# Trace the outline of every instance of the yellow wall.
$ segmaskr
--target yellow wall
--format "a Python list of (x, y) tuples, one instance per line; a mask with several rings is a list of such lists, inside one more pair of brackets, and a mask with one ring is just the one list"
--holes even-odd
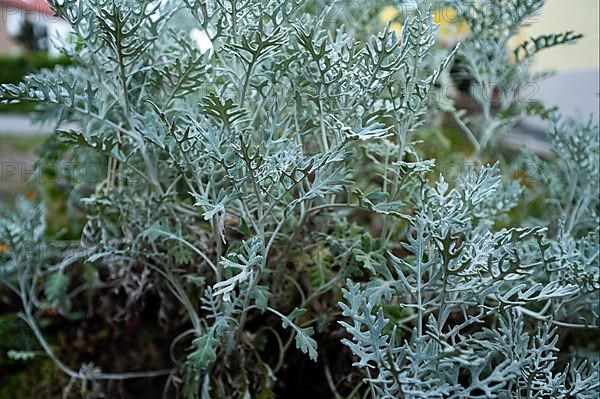
[(536, 56), (536, 64), (534, 69), (539, 71), (546, 70), (564, 71), (569, 70), (597, 70), (600, 64), (599, 59), (599, 0), (548, 0), (540, 15), (533, 18), (538, 21), (533, 23), (523, 32), (524, 37), (535, 36), (547, 33), (556, 33), (568, 30), (573, 30), (577, 33), (583, 33), (584, 37), (575, 45), (567, 46), (560, 46), (556, 48), (545, 50)]

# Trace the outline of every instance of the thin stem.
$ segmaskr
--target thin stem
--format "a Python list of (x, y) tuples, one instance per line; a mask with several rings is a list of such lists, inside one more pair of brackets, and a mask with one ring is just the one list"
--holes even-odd
[(452, 115), (454, 119), (461, 129), (465, 134), (467, 138), (474, 148), (476, 154), (480, 154), (481, 150), (480, 144), (479, 143), (477, 139), (471, 130), (467, 125), (460, 117), (457, 112), (453, 112)]
[(105, 373), (93, 371), (89, 374), (78, 372), (69, 367), (60, 360), (55, 354), (39, 329), (34, 319), (28, 306), (24, 306), (25, 312), (18, 315), (30, 328), (46, 354), (56, 365), (59, 369), (73, 379), (86, 380), (92, 379), (99, 380), (121, 380), (143, 378), (150, 378), (167, 375), (173, 372), (173, 369), (167, 369), (150, 371), (115, 373)]

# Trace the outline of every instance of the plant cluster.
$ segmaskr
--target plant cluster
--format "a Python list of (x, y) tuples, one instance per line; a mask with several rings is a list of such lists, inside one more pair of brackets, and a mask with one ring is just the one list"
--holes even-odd
[[(579, 36), (569, 33), (534, 38), (510, 52), (509, 41), (544, 2), (540, 0), (488, 0), (464, 6), (449, 0), (472, 33), (456, 48), (439, 48), (430, 5), (419, 1), (402, 16), (402, 32), (378, 24), (377, 10), (388, 2), (281, 0), (152, 1), (146, 0), (51, 0), (54, 11), (72, 25), (73, 33), (63, 51), (75, 64), (29, 75), (19, 84), (1, 86), (0, 99), (9, 102), (33, 101), (59, 126), (42, 153), (39, 168), (43, 172), (44, 160), (60, 158), (77, 163), (79, 172), (70, 177), (70, 209), (84, 217), (84, 228), (75, 236), (48, 229), (44, 203), (22, 199), (0, 217), (0, 281), (20, 304), (20, 314), (43, 350), (70, 379), (64, 391), (67, 397), (78, 383), (85, 395), (98, 397), (116, 381), (162, 379), (165, 397), (208, 398), (291, 396), (293, 362), (313, 361), (325, 385), (323, 397), (432, 398), (595, 398), (600, 390), (596, 347), (569, 347), (563, 338), (598, 333), (600, 278), (598, 266), (598, 124), (552, 119), (552, 160), (524, 154), (538, 174), (528, 183), (501, 173), (507, 161), (498, 140), (522, 114), (551, 114), (540, 105), (522, 104), (511, 95), (494, 102), (483, 93), (501, 82), (519, 87), (533, 79), (527, 68), (532, 57), (544, 48), (575, 41)], [(45, 335), (40, 322), (51, 310), (76, 323), (101, 319), (133, 328), (149, 313), (168, 341), (159, 369), (145, 371), (116, 369), (91, 363), (67, 364)], [(445, 160), (426, 157), (431, 143), (424, 132), (433, 130), (443, 137), (442, 112), (452, 115), (470, 148), (462, 155), (467, 162), (458, 180), (439, 172)], [(442, 83), (461, 79), (474, 85), (479, 112), (472, 116), (436, 94)], [(547, 201), (543, 214), (516, 212), (528, 207), (524, 197)], [(86, 165), (104, 164), (99, 180), (86, 179)], [(27, 362), (35, 353), (17, 348), (8, 355)], [(449, 73), (453, 65), (460, 65), (460, 76)]]

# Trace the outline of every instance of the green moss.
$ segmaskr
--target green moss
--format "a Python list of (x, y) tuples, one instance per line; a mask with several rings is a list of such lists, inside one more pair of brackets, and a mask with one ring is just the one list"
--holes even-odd
[(0, 142), (0, 151), (9, 152), (15, 154), (33, 154), (35, 149), (45, 142), (48, 136), (43, 134), (37, 135), (23, 135), (16, 133), (12, 133), (4, 134), (3, 132)]
[(40, 398), (49, 399), (62, 397), (62, 385), (57, 385), (57, 381), (63, 379), (61, 373), (50, 359), (41, 358), (37, 360), (28, 361), (26, 367), (21, 371), (9, 375), (5, 378), (0, 378), (0, 398)]

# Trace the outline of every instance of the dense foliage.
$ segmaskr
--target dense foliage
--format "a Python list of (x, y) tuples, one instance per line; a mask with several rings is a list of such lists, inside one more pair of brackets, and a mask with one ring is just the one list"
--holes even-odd
[[(85, 217), (81, 235), (71, 236), (60, 229), (48, 229), (44, 204), (22, 198), (0, 218), (0, 279), (45, 354), (68, 379), (64, 395), (113, 395), (138, 378), (160, 380), (165, 398), (293, 397), (298, 378), (305, 387), (295, 392), (323, 397), (432, 398), (596, 398), (599, 392), (597, 348), (591, 345), (599, 327), (598, 212), (598, 126), (593, 122), (569, 121), (518, 96), (524, 86), (535, 81), (528, 68), (537, 51), (579, 39), (571, 32), (530, 39), (512, 52), (510, 42), (544, 3), (540, 0), (488, 0), (466, 5), (451, 0), (443, 3), (470, 32), (460, 45), (438, 46), (438, 29), (429, 4), (306, 0), (143, 1), (139, 0), (53, 0), (53, 9), (73, 26), (74, 34), (63, 50), (75, 64), (29, 75), (21, 84), (1, 86), (0, 98), (8, 102), (37, 101), (59, 127), (42, 152), (40, 174), (48, 160), (60, 159), (78, 166), (69, 177), (71, 218)], [(67, 343), (58, 348), (47, 339), (41, 321), (57, 313), (89, 343), (99, 326), (108, 324), (138, 343), (150, 339), (160, 352), (153, 361), (120, 361), (116, 350), (100, 365)], [(506, 154), (500, 142), (520, 117), (533, 113), (550, 119), (553, 156), (547, 160), (530, 153)], [(466, 85), (474, 107), (468, 112), (453, 100), (460, 92)], [(28, 362), (38, 353), (14, 347), (8, 356)], [(395, 5), (394, 20), (380, 25), (379, 10)], [(524, 165), (525, 173), (507, 173), (515, 165)], [(139, 371), (150, 363), (157, 369)]]

